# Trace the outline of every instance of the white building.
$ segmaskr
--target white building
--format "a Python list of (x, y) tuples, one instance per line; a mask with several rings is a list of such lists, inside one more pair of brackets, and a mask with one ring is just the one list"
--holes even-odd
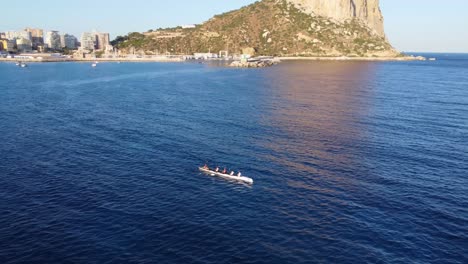
[(191, 24), (187, 25), (182, 25), (181, 27), (184, 29), (191, 29), (196, 28), (196, 25), (194, 24)]
[(197, 59), (206, 59), (204, 60), (209, 59), (218, 58), (218, 54), (212, 53), (194, 53), (194, 58)]
[(64, 35), (60, 35), (61, 43), (61, 47), (64, 48), (72, 49), (76, 49), (77, 45), (77, 39), (75, 36), (67, 34), (62, 34)]
[(83, 32), (81, 38), (81, 48), (87, 50), (93, 50), (95, 49), (96, 41), (96, 34), (93, 32)]
[(32, 40), (32, 36), (30, 32), (24, 31), (6, 31), (5, 33), (5, 37), (10, 40), (20, 39), (21, 38), (25, 39)]
[(25, 28), (24, 31), (29, 32), (31, 33), (33, 49), (37, 49), (39, 46), (43, 46), (44, 44), (44, 36), (43, 31), (42, 29), (34, 28)]
[(32, 50), (32, 41), (30, 39), (22, 38), (18, 38), (17, 40), (16, 38), (16, 42), (17, 50), (20, 52), (31, 52)]
[(45, 43), (48, 49), (53, 50), (60, 50), (61, 48), (61, 43), (60, 36), (58, 32), (59, 31), (47, 31), (45, 37)]

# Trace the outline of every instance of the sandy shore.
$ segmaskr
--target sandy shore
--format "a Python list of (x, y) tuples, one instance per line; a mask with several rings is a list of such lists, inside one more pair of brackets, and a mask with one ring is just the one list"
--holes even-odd
[(106, 58), (86, 59), (71, 59), (68, 61), (83, 62), (96, 62), (94, 61), (103, 62), (178, 62), (185, 61), (184, 59), (180, 58), (168, 58), (161, 57), (157, 58)]
[(0, 58), (0, 62), (15, 62), (19, 61), (28, 62), (39, 62), (37, 63), (46, 62), (96, 62), (94, 61), (103, 62), (180, 62), (185, 60), (178, 58), (102, 58), (86, 59), (64, 58), (44, 58), (40, 59), (36, 58), (30, 59), (6, 58)]

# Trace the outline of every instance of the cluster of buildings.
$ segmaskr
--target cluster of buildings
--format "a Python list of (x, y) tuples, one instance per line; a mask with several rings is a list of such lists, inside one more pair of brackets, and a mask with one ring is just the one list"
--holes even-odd
[(10, 31), (0, 32), (0, 52), (4, 53), (27, 53), (35, 51), (40, 52), (55, 52), (62, 51), (65, 49), (72, 50), (76, 50), (80, 49), (84, 52), (101, 51), (112, 51), (113, 49), (110, 43), (110, 38), (109, 33), (94, 32), (86, 32), (82, 34), (80, 40), (76, 37), (70, 34), (62, 34), (58, 31), (44, 31), (43, 29), (31, 28), (25, 28), (24, 30), (16, 31)]
[(108, 51), (113, 49), (113, 48), (110, 44), (110, 37), (109, 33), (102, 33), (94, 31), (92, 32), (86, 32), (82, 33), (81, 38), (81, 48), (85, 50), (93, 50)]

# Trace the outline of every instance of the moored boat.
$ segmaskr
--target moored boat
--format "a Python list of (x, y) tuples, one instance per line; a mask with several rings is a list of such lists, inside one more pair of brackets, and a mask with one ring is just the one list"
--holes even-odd
[(248, 177), (226, 174), (219, 172), (218, 172), (203, 168), (204, 167), (199, 167), (199, 170), (203, 172), (212, 176), (216, 176), (224, 178), (249, 184), (253, 184), (253, 179)]

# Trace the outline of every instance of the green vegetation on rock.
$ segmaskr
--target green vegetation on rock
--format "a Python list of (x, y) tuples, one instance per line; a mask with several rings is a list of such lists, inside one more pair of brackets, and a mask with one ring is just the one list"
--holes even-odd
[(349, 20), (343, 23), (335, 22), (326, 17), (312, 16), (303, 12), (285, 0), (263, 0), (237, 10), (224, 13), (216, 16), (195, 28), (185, 29), (180, 27), (161, 29), (140, 33), (133, 32), (124, 37), (120, 36), (111, 43), (124, 52), (133, 49), (142, 54), (191, 54), (197, 52), (217, 52), (224, 50), (239, 54), (246, 48), (253, 48), (257, 55), (296, 56), (395, 56), (400, 54), (394, 50), (386, 39), (377, 35), (359, 20)]

